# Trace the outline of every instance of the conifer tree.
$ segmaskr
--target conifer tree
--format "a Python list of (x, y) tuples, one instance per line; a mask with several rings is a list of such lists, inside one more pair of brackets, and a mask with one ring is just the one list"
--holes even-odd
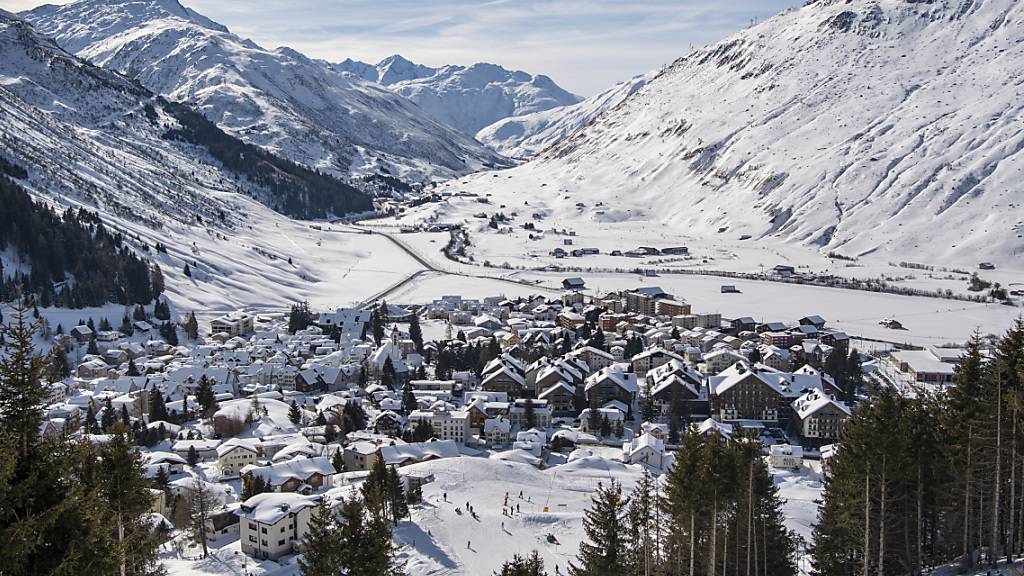
[(409, 514), (405, 491), (396, 466), (389, 466), (385, 484), (385, 492), (390, 502), (390, 506), (391, 516), (393, 524), (397, 525), (400, 520)]
[(601, 483), (592, 498), (592, 505), (584, 514), (583, 525), (585, 536), (575, 561), (571, 563), (569, 571), (572, 576), (624, 576), (627, 572), (626, 568), (627, 554), (625, 510), (628, 506), (628, 498), (623, 497), (621, 485), (612, 479), (607, 487)]
[(0, 359), (0, 423), (5, 431), (16, 439), (20, 457), (25, 458), (38, 441), (38, 432), (42, 417), (41, 408), (47, 393), (41, 382), (43, 377), (43, 360), (35, 351), (32, 340), (36, 330), (35, 326), (26, 319), (27, 308), (15, 308), (13, 322), (3, 329), (6, 344), (4, 353)]
[(547, 576), (548, 574), (545, 570), (543, 561), (540, 557), (538, 552), (534, 549), (529, 556), (525, 557), (515, 554), (511, 560), (504, 562), (502, 566), (498, 571), (494, 572), (494, 576)]
[(144, 518), (151, 506), (150, 482), (145, 478), (141, 455), (129, 442), (126, 428), (117, 424), (109, 441), (100, 448), (100, 484), (102, 497), (112, 518), (113, 543), (120, 574), (158, 574), (162, 572), (157, 561), (157, 550), (158, 542)]
[(412, 389), (411, 382), (407, 382), (403, 387), (402, 404), (402, 408), (405, 415), (409, 415), (410, 413), (418, 408), (418, 404)]
[(302, 576), (334, 576), (340, 573), (339, 568), (345, 560), (344, 556), (348, 549), (343, 539), (342, 528), (323, 499), (310, 519), (306, 535), (303, 544), (303, 555), (298, 562)]
[(297, 426), (301, 423), (302, 419), (302, 413), (297, 404), (294, 400), (293, 400), (289, 409), (288, 416), (291, 423)]
[(409, 331), (410, 339), (413, 341), (416, 352), (422, 355), (424, 350), (423, 343), (423, 337), (422, 330), (420, 325), (418, 313), (414, 312), (410, 319)]

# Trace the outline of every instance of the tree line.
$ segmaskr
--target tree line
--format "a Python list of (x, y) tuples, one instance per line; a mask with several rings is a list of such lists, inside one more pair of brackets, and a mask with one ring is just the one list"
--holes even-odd
[(167, 130), (162, 136), (166, 139), (183, 141), (205, 148), (213, 158), (239, 177), (268, 191), (272, 196), (267, 206), (290, 217), (305, 219), (322, 218), (372, 210), (372, 202), (370, 197), (358, 189), (329, 175), (279, 157), (257, 146), (247, 143), (226, 133), (205, 117), (184, 104), (161, 101), (164, 110), (178, 121), (179, 126)]
[(109, 302), (124, 304), (148, 304), (163, 291), (163, 277), (158, 265), (151, 264), (128, 247), (122, 233), (109, 231), (96, 213), (83, 209), (69, 208), (59, 214), (52, 208), (35, 200), (19, 185), (5, 176), (0, 175), (0, 250), (11, 248), (30, 263), (29, 270), (4, 270), (0, 263), (0, 299), (8, 301), (19, 296), (36, 295), (40, 305), (73, 308), (102, 305)]
[[(784, 576), (796, 573), (797, 537), (785, 528), (780, 499), (763, 458), (759, 441), (753, 436), (726, 437), (716, 434), (702, 435), (690, 430), (683, 438), (673, 466), (662, 483), (646, 473), (628, 496), (616, 480), (599, 486), (583, 519), (585, 539), (569, 569), (573, 576), (643, 576), (661, 574), (696, 576)], [(536, 573), (528, 559), (519, 558), (526, 571), (510, 573)]]
[(837, 455), (830, 462), (813, 550), (814, 567), (821, 575), (886, 574), (922, 574), (935, 566), (957, 563), (964, 571), (1020, 557), (1024, 544), (1024, 423), (1020, 420), (1024, 402), (1024, 321), (1019, 321), (987, 352), (977, 334), (969, 343), (954, 376), (954, 386), (932, 393), (922, 390), (912, 398), (885, 387), (846, 422)]
[(147, 514), (151, 504), (151, 482), (144, 477), (141, 457), (130, 441), (128, 429), (120, 423), (112, 424), (109, 441), (98, 446), (72, 435), (79, 427), (73, 420), (55, 434), (41, 435), (42, 407), (47, 393), (42, 384), (45, 359), (32, 346), (35, 327), (28, 322), (23, 308), (4, 330), (4, 347), (0, 365), (0, 537), (6, 543), (2, 570), (5, 575), (92, 574), (155, 575), (164, 573), (157, 559), (157, 549), (163, 535), (150, 524)]

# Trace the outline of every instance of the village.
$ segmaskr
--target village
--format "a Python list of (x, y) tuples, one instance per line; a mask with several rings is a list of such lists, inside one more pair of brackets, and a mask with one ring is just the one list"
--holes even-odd
[[(51, 384), (42, 435), (82, 430), (90, 442), (103, 443), (114, 422), (132, 429), (149, 477), (154, 478), (152, 521), (171, 535), (168, 566), (185, 566), (198, 557), (195, 498), (210, 499), (202, 508), (202, 547), (231, 551), (233, 565), (270, 571), (290, 564), (301, 549), (311, 517), (319, 501), (338, 502), (355, 491), (377, 464), (395, 468), (422, 532), (430, 532), (433, 510), (415, 510), (424, 499), (452, 504), (455, 514), (480, 519), (452, 482), (432, 487), (440, 464), (462, 470), (484, 460), (544, 471), (602, 466), (657, 476), (669, 470), (681, 435), (756, 436), (771, 469), (798, 482), (814, 497), (846, 420), (870, 387), (891, 386), (906, 393), (949, 385), (962, 350), (953, 348), (893, 349), (871, 356), (859, 352), (849, 336), (815, 314), (766, 322), (691, 309), (684, 296), (669, 294), (654, 286), (592, 295), (583, 277), (564, 278), (561, 296), (463, 298), (454, 294), (423, 303), (376, 303), (366, 307), (313, 311), (304, 303), (282, 312), (235, 311), (198, 326), (193, 314), (180, 324), (157, 321), (143, 306), (127, 312), (118, 330), (106, 319), (56, 329), (45, 320), (44, 338), (67, 359), (69, 376)], [(535, 514), (560, 512), (523, 497), (510, 507), (507, 487), (500, 526), (525, 504)], [(814, 507), (798, 530), (809, 536)], [(414, 548), (423, 544), (422, 534), (404, 542)], [(546, 540), (557, 545), (559, 534), (552, 528)]]

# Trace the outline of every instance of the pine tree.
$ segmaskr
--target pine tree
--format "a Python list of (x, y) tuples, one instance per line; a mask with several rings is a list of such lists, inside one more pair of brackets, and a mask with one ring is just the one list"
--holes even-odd
[(297, 426), (301, 423), (302, 419), (302, 414), (296, 402), (293, 400), (289, 409), (288, 415), (289, 419), (292, 424)]
[(186, 459), (187, 463), (190, 467), (195, 467), (199, 461), (199, 457), (194, 445), (190, 445), (188, 450)]
[(341, 573), (339, 569), (345, 560), (345, 556), (349, 549), (344, 541), (341, 526), (323, 499), (310, 519), (303, 545), (303, 554), (299, 561), (300, 573), (304, 576), (334, 576)]
[(514, 555), (512, 560), (504, 562), (499, 571), (493, 573), (496, 576), (548, 576), (544, 568), (544, 563), (535, 549), (528, 557), (523, 557), (517, 554)]
[(591, 507), (584, 513), (583, 524), (585, 539), (581, 544), (575, 562), (570, 563), (569, 573), (574, 576), (624, 576), (626, 572), (627, 543), (623, 537), (626, 533), (625, 511), (628, 505), (628, 498), (623, 497), (620, 484), (613, 479), (607, 487), (600, 483), (592, 499)]
[(185, 276), (191, 278), (192, 274), (191, 269), (188, 263), (186, 263), (183, 268), (183, 272)]
[(168, 417), (165, 401), (159, 390), (154, 389), (149, 392), (149, 422), (162, 421), (167, 421)]
[(90, 355), (99, 355), (100, 353), (95, 337), (90, 337), (87, 347), (86, 353)]
[(340, 450), (335, 451), (332, 457), (332, 465), (336, 473), (340, 473), (345, 472), (346, 468), (344, 463), (343, 454), (343, 450), (339, 449)]
[(405, 415), (409, 415), (410, 413), (418, 408), (418, 404), (412, 389), (411, 382), (407, 382), (403, 387), (402, 404), (402, 408)]
[(100, 452), (100, 479), (101, 493), (113, 520), (112, 524), (114, 548), (121, 574), (158, 574), (162, 572), (158, 563), (157, 554), (158, 542), (144, 517), (149, 511), (152, 498), (149, 491), (151, 483), (145, 478), (141, 454), (130, 445), (126, 428), (116, 425), (110, 441), (102, 445)]
[(21, 459), (25, 458), (31, 449), (38, 442), (38, 431), (42, 418), (41, 407), (46, 396), (46, 391), (41, 382), (43, 375), (43, 360), (35, 351), (32, 340), (36, 327), (28, 323), (25, 317), (27, 312), (25, 308), (15, 308), (13, 322), (5, 328), (6, 343), (5, 353), (0, 360), (0, 424), (5, 432), (10, 434), (16, 439)]
[(196, 394), (196, 399), (200, 407), (204, 417), (210, 417), (218, 408), (218, 404), (212, 388), (212, 384), (209, 378), (204, 374), (199, 378)]
[(393, 524), (397, 525), (400, 520), (409, 514), (405, 491), (396, 466), (389, 466), (385, 484), (385, 491), (390, 503), (391, 516)]
[(103, 432), (108, 432), (113, 425), (116, 419), (115, 409), (113, 407), (111, 399), (108, 397), (105, 401), (103, 412), (101, 416), (101, 427)]
[(421, 327), (419, 321), (418, 313), (414, 312), (410, 319), (409, 331), (410, 339), (413, 341), (416, 352), (422, 355), (424, 350), (423, 343), (423, 336)]
[(534, 405), (532, 399), (527, 398), (525, 400), (523, 416), (525, 424), (527, 429), (533, 429), (536, 425), (536, 417)]
[(193, 341), (198, 339), (199, 335), (199, 326), (193, 310), (189, 315), (184, 325), (184, 330), (187, 338)]
[(127, 371), (126, 375), (131, 377), (140, 376), (141, 374), (136, 365), (133, 358), (130, 358), (128, 364)]

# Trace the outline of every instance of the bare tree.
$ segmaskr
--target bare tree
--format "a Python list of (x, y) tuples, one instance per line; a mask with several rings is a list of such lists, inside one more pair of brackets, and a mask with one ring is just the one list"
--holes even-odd
[(201, 546), (203, 551), (203, 558), (208, 557), (208, 548), (206, 534), (207, 521), (215, 504), (215, 499), (212, 492), (207, 484), (199, 478), (195, 478), (190, 492), (190, 512), (188, 520), (188, 529), (193, 542)]

